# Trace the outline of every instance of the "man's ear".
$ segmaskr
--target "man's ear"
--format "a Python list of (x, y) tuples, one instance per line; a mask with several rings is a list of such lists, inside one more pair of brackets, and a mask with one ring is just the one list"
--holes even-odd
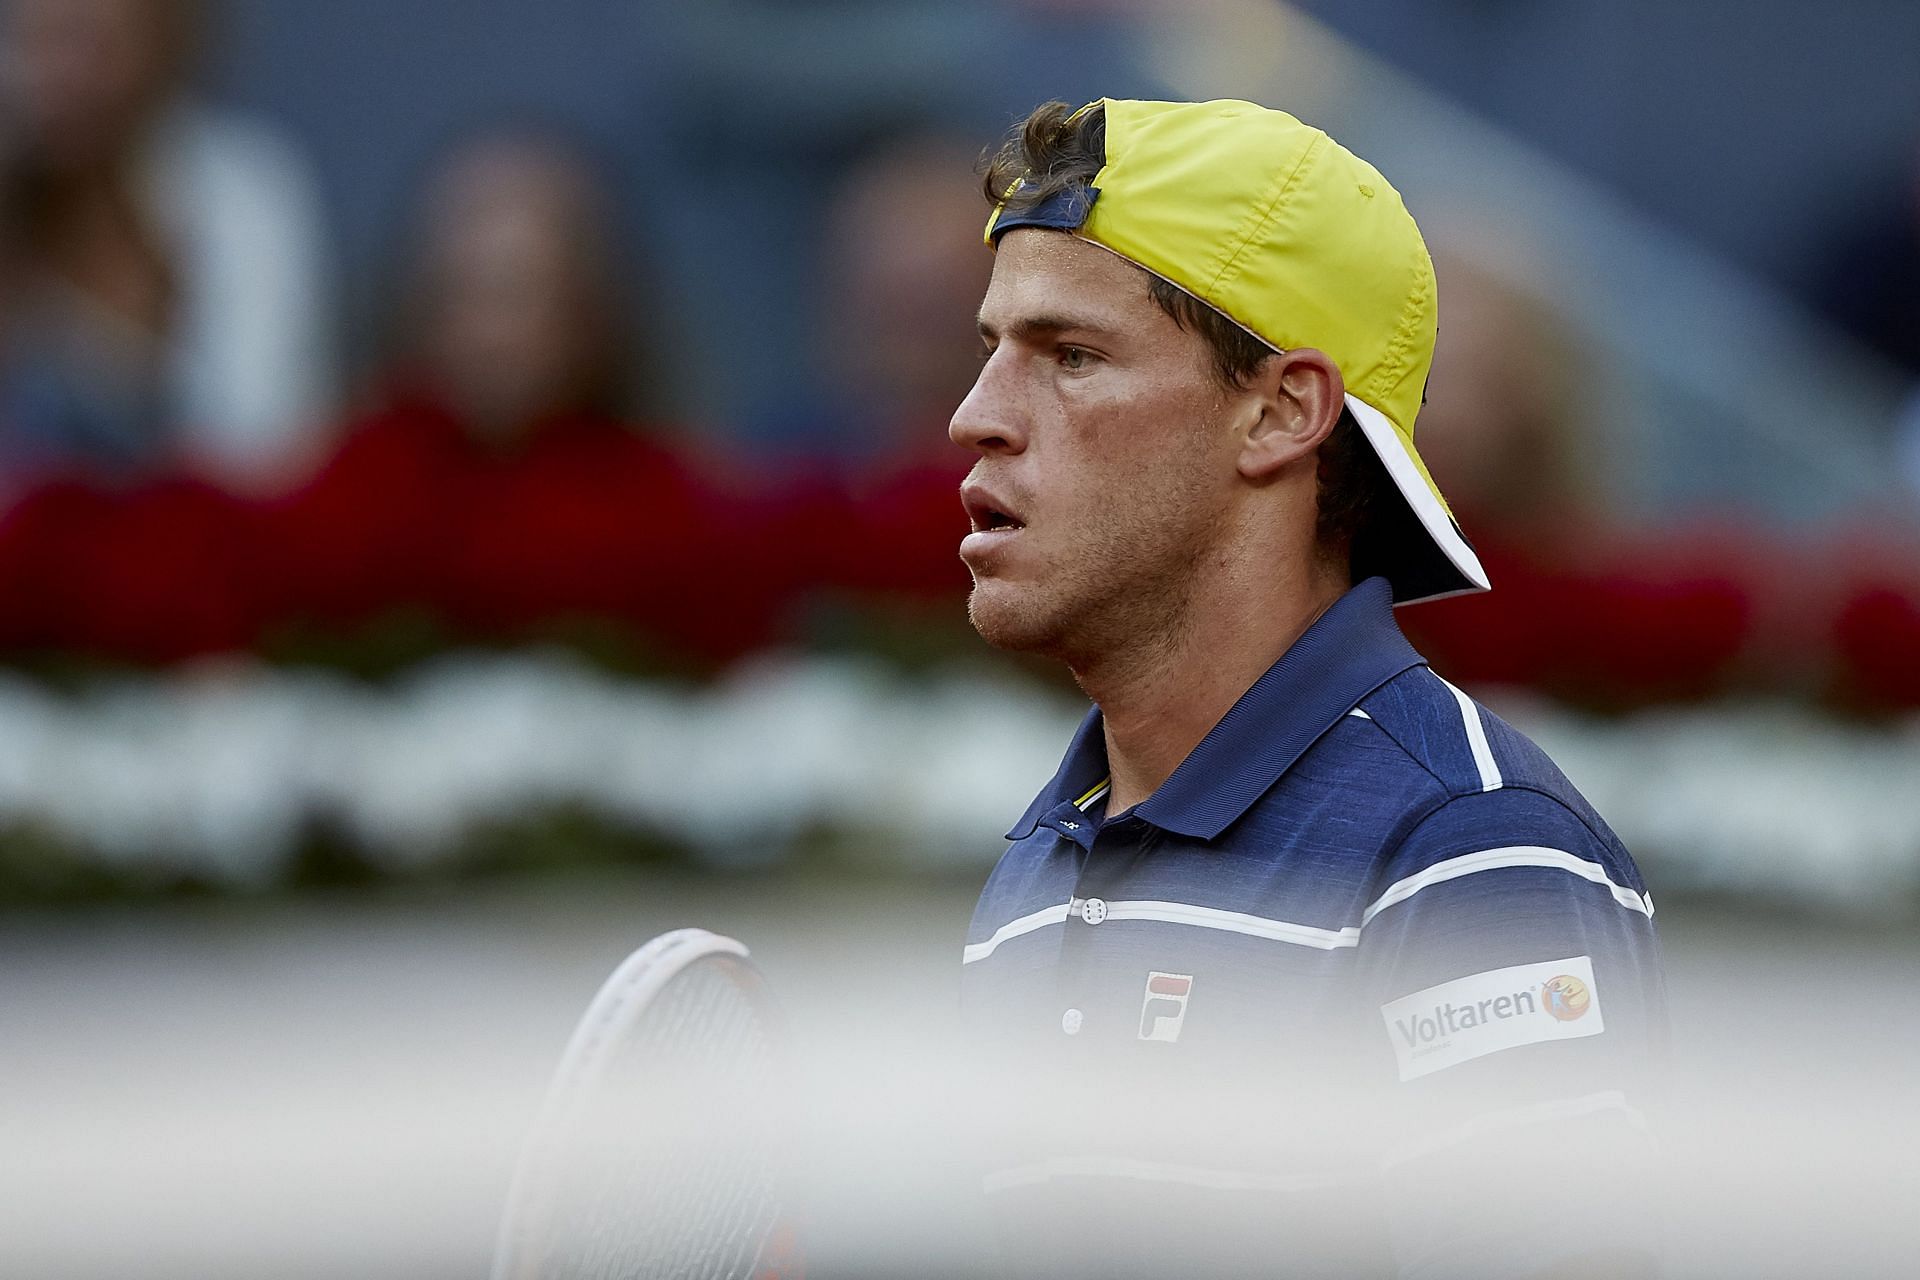
[(1325, 353), (1313, 348), (1299, 348), (1275, 354), (1261, 365), (1248, 383), (1248, 419), (1238, 459), (1238, 471), (1249, 480), (1266, 481), (1294, 462), (1313, 454), (1339, 421), (1344, 404), (1344, 381), (1336, 364)]

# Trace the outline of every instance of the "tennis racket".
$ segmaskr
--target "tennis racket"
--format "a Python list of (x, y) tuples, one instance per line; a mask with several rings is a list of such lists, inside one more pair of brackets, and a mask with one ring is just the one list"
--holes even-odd
[(699, 929), (681, 929), (656, 938), (621, 963), (592, 1001), (566, 1049), (514, 1178), (498, 1239), (492, 1276), (499, 1280), (795, 1280), (803, 1274), (792, 1219), (778, 1091), (789, 1077), (783, 1061), (784, 1036), (765, 984), (741, 942)]

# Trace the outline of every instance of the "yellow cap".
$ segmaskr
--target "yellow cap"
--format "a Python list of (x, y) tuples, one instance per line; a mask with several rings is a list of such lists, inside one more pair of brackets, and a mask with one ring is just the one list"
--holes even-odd
[(1089, 193), (1018, 214), (996, 209), (986, 231), (990, 243), (1017, 225), (1066, 229), (1115, 252), (1215, 308), (1276, 349), (1315, 347), (1334, 359), (1345, 380), (1349, 408), (1432, 544), (1382, 549), (1399, 604), (1488, 588), (1485, 573), (1415, 448), (1414, 429), (1432, 359), (1437, 326), (1436, 281), (1427, 248), (1400, 195), (1373, 167), (1321, 132), (1285, 113), (1242, 101), (1182, 103), (1104, 99), (1107, 155)]

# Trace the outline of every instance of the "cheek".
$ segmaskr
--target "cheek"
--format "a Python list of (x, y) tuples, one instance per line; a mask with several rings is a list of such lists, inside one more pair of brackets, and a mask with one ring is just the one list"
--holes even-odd
[(1112, 407), (1099, 418), (1099, 426), (1085, 446), (1089, 466), (1099, 475), (1098, 484), (1124, 501), (1173, 492), (1188, 494), (1197, 478), (1208, 474), (1223, 460), (1217, 456), (1219, 442), (1215, 428), (1220, 406), (1212, 400), (1198, 402), (1191, 396), (1142, 393)]
[(1155, 563), (1183, 554), (1208, 523), (1215, 498), (1213, 461), (1197, 427), (1170, 426), (1162, 420), (1128, 422), (1130, 430), (1110, 434), (1081, 458), (1079, 470), (1064, 487), (1065, 506), (1061, 545), (1077, 556), (1120, 566), (1120, 562)]

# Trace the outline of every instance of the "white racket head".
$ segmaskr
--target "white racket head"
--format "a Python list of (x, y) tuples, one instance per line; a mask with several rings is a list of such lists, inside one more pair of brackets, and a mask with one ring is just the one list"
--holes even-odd
[(662, 935), (630, 955), (601, 986), (569, 1042), (515, 1175), (494, 1256), (493, 1280), (792, 1280), (801, 1273), (784, 1157), (782, 1091), (788, 1078), (780, 1023), (763, 980), (739, 941), (691, 927)]

